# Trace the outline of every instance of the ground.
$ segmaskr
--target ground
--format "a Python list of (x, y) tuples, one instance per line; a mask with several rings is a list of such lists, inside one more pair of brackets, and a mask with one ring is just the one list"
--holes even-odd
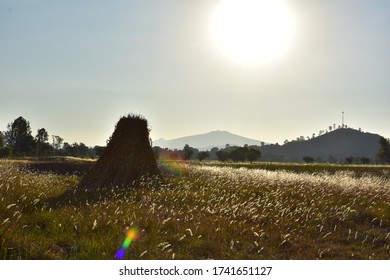
[(93, 163), (69, 159), (55, 160), (54, 166), (64, 164), (66, 169), (50, 168), (51, 163), (47, 161), (41, 164), (30, 159), (23, 161), (0, 160), (0, 259), (114, 259), (130, 228), (137, 228), (138, 235), (125, 252), (124, 259), (390, 259), (390, 166), (369, 165), (288, 164), (274, 163), (239, 164), (235, 163), (167, 161), (159, 162), (164, 178), (143, 178), (135, 188), (111, 188), (79, 192), (77, 185), (85, 171), (85, 166)]

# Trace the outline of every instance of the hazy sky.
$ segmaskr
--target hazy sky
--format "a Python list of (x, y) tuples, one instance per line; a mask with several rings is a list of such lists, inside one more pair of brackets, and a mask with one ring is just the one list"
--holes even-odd
[(149, 120), (152, 139), (163, 138), (169, 139), (216, 130), (225, 130), (262, 141), (282, 143), (286, 139), (292, 140), (301, 135), (306, 136), (332, 125), (341, 123), (341, 111), (345, 112), (346, 125), (390, 137), (390, 0), (286, 0), (297, 21), (296, 34), (289, 49), (274, 62), (263, 65), (240, 65), (220, 54), (209, 35), (209, 18), (218, 0), (130, 0), (124, 1), (88, 0), (0, 0), (0, 130), (4, 132), (8, 123), (21, 116), (29, 120), (34, 134), (38, 128), (45, 127), (50, 134), (60, 135), (68, 142), (83, 142), (89, 145), (104, 144), (112, 132), (119, 117), (128, 113), (140, 113)]

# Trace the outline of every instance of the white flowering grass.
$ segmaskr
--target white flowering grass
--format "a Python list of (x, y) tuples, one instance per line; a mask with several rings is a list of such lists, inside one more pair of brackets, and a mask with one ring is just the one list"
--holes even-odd
[(113, 187), (93, 192), (78, 192), (76, 186), (81, 178), (74, 176), (66, 176), (33, 173), (19, 168), (13, 163), (0, 160), (0, 257), (6, 259), (112, 259), (126, 236), (126, 230), (132, 226), (138, 226), (140, 236), (127, 250), (125, 258), (140, 259), (388, 259), (390, 254), (390, 178), (386, 176), (357, 174), (351, 171), (309, 173), (300, 173), (243, 168), (214, 166), (207, 164), (191, 164), (179, 175), (167, 176), (163, 182), (157, 178), (143, 178), (139, 188), (122, 189)]

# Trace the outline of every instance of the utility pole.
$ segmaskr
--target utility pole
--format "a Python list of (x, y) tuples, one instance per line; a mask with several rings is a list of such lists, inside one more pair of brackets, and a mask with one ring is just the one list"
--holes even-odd
[(344, 110), (342, 113), (342, 128), (344, 128)]

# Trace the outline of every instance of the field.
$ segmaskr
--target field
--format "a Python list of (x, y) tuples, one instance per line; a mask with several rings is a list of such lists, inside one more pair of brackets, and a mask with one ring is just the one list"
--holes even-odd
[(80, 192), (76, 187), (85, 169), (93, 163), (69, 160), (50, 162), (15, 161), (3, 160), (0, 164), (0, 259), (114, 259), (116, 251), (120, 248), (129, 228), (136, 226), (139, 232), (138, 239), (129, 246), (124, 259), (390, 259), (390, 168), (386, 166), (275, 164), (267, 163), (249, 164), (167, 161), (159, 163), (165, 178), (144, 178), (138, 189), (102, 189), (91, 192)]

